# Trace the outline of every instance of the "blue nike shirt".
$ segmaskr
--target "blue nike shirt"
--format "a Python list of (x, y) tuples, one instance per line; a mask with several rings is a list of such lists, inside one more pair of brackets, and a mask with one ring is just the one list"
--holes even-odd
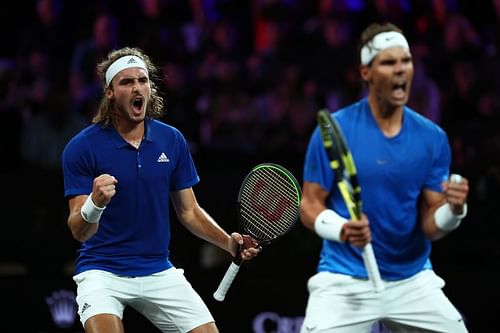
[[(422, 232), (418, 214), (419, 212), (418, 201), (420, 193), (425, 189), (441, 192), (441, 182), (448, 177), (451, 158), (451, 153), (446, 133), (438, 126), (406, 106), (404, 110), (402, 130), (396, 136), (389, 138), (385, 137), (377, 125), (371, 113), (368, 102), (366, 98), (336, 112), (332, 113), (341, 126), (355, 161), (362, 193), (363, 211), (368, 217), (372, 234), (372, 243), (382, 278), (386, 280), (400, 280), (411, 276), (424, 269), (432, 267), (429, 259), (431, 243)], [(334, 174), (331, 169), (317, 127), (310, 140), (306, 154), (304, 166), (304, 181), (317, 183), (330, 194), (326, 206), (347, 218), (349, 214), (335, 183)], [(320, 256), (318, 271), (327, 271), (345, 274), (360, 278), (367, 278), (360, 250), (348, 244), (324, 240)]]
[(138, 150), (128, 144), (112, 126), (103, 128), (99, 125), (91, 125), (75, 136), (67, 145), (63, 153), (63, 164), (65, 196), (69, 197), (91, 193), (94, 178), (105, 173), (112, 175), (118, 180), (116, 193), (101, 216), (97, 233), (81, 245), (76, 262), (76, 274), (91, 269), (99, 269), (125, 276), (144, 276), (172, 267), (169, 257), (170, 229), (170, 192), (191, 187), (200, 181), (186, 141), (182, 134), (175, 128), (156, 120), (145, 119), (145, 137)]

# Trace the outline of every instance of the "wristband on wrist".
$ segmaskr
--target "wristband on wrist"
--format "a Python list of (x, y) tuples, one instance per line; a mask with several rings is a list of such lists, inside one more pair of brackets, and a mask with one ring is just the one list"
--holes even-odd
[(333, 241), (342, 242), (341, 237), (342, 226), (347, 222), (347, 219), (341, 216), (334, 211), (330, 209), (325, 209), (316, 217), (314, 225), (314, 229), (317, 234), (324, 239)]
[(463, 211), (462, 213), (458, 215), (454, 214), (449, 203), (446, 203), (437, 209), (434, 214), (435, 222), (438, 228), (444, 231), (451, 231), (457, 228), (461, 223), (462, 219), (466, 216), (467, 212), (467, 204), (464, 204)]
[(87, 198), (85, 202), (81, 208), (81, 215), (84, 221), (95, 224), (98, 223), (101, 216), (103, 212), (106, 207), (99, 207), (94, 204), (91, 197), (92, 192)]

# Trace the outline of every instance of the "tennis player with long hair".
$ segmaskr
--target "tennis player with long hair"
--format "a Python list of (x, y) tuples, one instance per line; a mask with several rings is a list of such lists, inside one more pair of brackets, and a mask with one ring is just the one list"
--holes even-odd
[(82, 243), (76, 262), (75, 281), (77, 285), (78, 314), (87, 333), (124, 333), (122, 318), (125, 306), (131, 306), (146, 317), (163, 332), (213, 333), (218, 331), (211, 314), (203, 301), (184, 276), (182, 269), (175, 268), (169, 259), (170, 228), (169, 205), (171, 201), (178, 219), (190, 232), (236, 256), (239, 252), (243, 260), (249, 260), (261, 251), (250, 237), (236, 233), (228, 234), (199, 206), (192, 187), (200, 181), (184, 136), (176, 129), (157, 120), (163, 113), (163, 101), (159, 94), (154, 79), (158, 77), (158, 71), (147, 55), (138, 49), (126, 47), (109, 53), (107, 58), (96, 67), (103, 80), (104, 94), (98, 112), (91, 125), (76, 135), (67, 145), (63, 153), (63, 163), (65, 194), (69, 201), (68, 224), (74, 238)]
[[(430, 260), (431, 242), (444, 236), (459, 226), (467, 211), (468, 180), (458, 175), (450, 177), (451, 151), (446, 133), (436, 124), (425, 118), (407, 106), (414, 71), (410, 48), (407, 40), (400, 29), (391, 23), (373, 23), (362, 32), (360, 43), (360, 74), (368, 89), (368, 96), (351, 105), (331, 113), (342, 129), (356, 165), (363, 205), (362, 219), (358, 221), (350, 219), (346, 206), (339, 192), (318, 128), (312, 134), (305, 157), (301, 209), (301, 219), (304, 225), (324, 239), (317, 271), (308, 281), (309, 297), (301, 333), (368, 333), (374, 323), (380, 321), (392, 332), (437, 332), (460, 333), (467, 332), (462, 316), (442, 291), (445, 282), (433, 271)], [(379, 293), (375, 291), (366, 271), (361, 251), (364, 246), (371, 242), (384, 287)]]

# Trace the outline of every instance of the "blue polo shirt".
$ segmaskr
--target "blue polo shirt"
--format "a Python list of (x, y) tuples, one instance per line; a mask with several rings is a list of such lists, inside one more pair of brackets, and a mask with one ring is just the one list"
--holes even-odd
[(170, 229), (169, 209), (170, 205), (169, 192), (191, 187), (200, 181), (186, 141), (182, 134), (175, 128), (156, 120), (146, 119), (145, 124), (145, 137), (138, 150), (127, 143), (112, 126), (104, 127), (94, 124), (81, 131), (65, 147), (62, 160), (64, 176), (65, 197), (69, 197), (91, 193), (94, 178), (105, 173), (112, 175), (117, 179), (116, 193), (102, 214), (97, 233), (81, 245), (76, 262), (76, 274), (91, 269), (99, 269), (125, 276), (139, 276), (148, 275), (172, 267), (169, 257)]
[[(404, 108), (402, 129), (396, 136), (388, 138), (381, 132), (372, 114), (366, 98), (332, 114), (342, 128), (356, 164), (357, 172), (362, 194), (363, 211), (368, 217), (372, 234), (372, 244), (382, 278), (386, 280), (400, 280), (432, 267), (430, 260), (431, 242), (422, 232), (419, 213), (419, 197), (424, 189), (436, 192), (441, 192), (441, 182), (448, 178), (451, 159), (451, 151), (446, 134), (440, 127), (407, 107)], [(310, 140), (304, 163), (304, 181), (317, 183), (328, 192), (327, 206), (345, 217), (350, 216), (337, 188), (334, 175), (331, 168), (317, 127)], [(324, 240), (317, 271), (326, 271), (345, 274), (360, 278), (367, 278), (360, 250), (349, 244)]]

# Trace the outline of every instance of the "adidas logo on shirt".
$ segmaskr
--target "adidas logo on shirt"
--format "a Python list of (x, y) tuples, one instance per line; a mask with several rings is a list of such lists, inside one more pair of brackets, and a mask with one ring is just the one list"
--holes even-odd
[(160, 156), (158, 157), (157, 162), (161, 163), (168, 162), (169, 162), (169, 158), (165, 155), (166, 154), (162, 152)]

